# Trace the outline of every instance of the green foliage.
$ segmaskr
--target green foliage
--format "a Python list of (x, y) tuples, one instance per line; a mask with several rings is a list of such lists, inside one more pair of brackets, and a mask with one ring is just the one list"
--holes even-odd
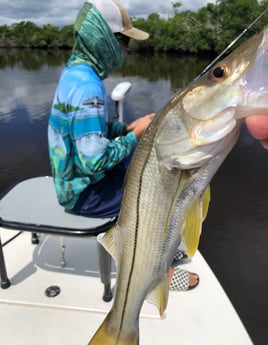
[[(228, 46), (244, 29), (247, 33), (238, 43), (262, 29), (268, 23), (268, 14), (265, 14), (250, 30), (245, 30), (268, 6), (268, 0), (217, 0), (215, 4), (209, 3), (204, 7), (200, 8), (197, 12), (187, 11), (180, 11), (182, 4), (181, 2), (170, 2), (175, 15), (167, 18), (162, 18), (159, 14), (155, 13), (150, 14), (147, 19), (141, 18), (136, 18), (132, 19), (134, 25), (145, 31), (150, 32), (150, 38), (145, 41), (133, 41), (132, 46), (133, 50), (156, 52), (170, 52), (186, 54), (215, 54), (220, 52)], [(29, 21), (24, 21), (10, 26), (4, 25), (0, 26), (0, 47), (19, 47), (52, 49), (59, 48), (63, 48), (68, 49), (72, 48), (74, 38), (73, 33), (73, 26), (69, 25), (59, 28), (53, 26), (49, 24), (43, 26), (42, 28)]]
[(4, 25), (0, 27), (0, 47), (23, 48), (43, 48), (47, 49), (60, 48), (71, 48), (73, 43), (73, 26), (71, 25), (66, 26), (60, 29), (50, 24), (44, 25), (42, 28), (29, 21), (22, 21), (22, 22), (14, 24), (10, 26)]
[[(261, 13), (259, 4), (257, 0), (217, 0), (217, 6), (215, 14), (216, 14), (218, 25), (218, 30), (220, 35), (220, 39), (216, 45), (216, 50), (219, 51), (223, 50), (227, 45), (226, 43), (231, 42)], [(250, 33), (253, 34), (254, 30)], [(248, 38), (247, 35), (244, 39)]]

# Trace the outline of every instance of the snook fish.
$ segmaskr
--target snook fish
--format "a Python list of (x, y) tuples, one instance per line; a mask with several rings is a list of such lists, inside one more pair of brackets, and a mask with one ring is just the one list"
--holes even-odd
[(144, 301), (147, 297), (156, 304), (162, 316), (167, 307), (169, 287), (168, 272), (181, 239), (184, 241), (188, 254), (192, 256), (197, 248), (203, 220), (208, 208), (209, 198), (208, 186), (213, 176), (237, 141), (242, 118), (255, 113), (268, 112), (268, 28), (261, 33), (248, 40), (222, 61), (212, 67), (209, 71), (173, 97), (157, 114), (143, 135), (135, 152), (126, 177), (121, 210), (117, 225), (113, 231), (106, 234), (102, 240), (105, 247), (110, 249), (115, 257), (117, 268), (116, 290), (113, 306), (102, 324), (88, 344), (93, 345), (130, 345), (139, 343), (139, 314)]

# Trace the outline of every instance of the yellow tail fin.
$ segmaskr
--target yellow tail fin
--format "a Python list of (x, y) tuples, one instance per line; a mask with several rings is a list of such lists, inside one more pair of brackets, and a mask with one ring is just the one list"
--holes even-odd
[(114, 334), (110, 329), (113, 327), (109, 327), (110, 320), (110, 313), (109, 313), (106, 318), (101, 325), (92, 338), (89, 342), (88, 345), (138, 345), (139, 343), (139, 336), (138, 331), (136, 334), (132, 334), (123, 338), (120, 334)]

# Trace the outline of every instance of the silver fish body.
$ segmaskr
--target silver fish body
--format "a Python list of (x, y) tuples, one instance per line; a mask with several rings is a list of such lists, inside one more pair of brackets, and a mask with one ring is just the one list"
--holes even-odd
[[(182, 237), (191, 256), (196, 249), (203, 219), (207, 210), (209, 198), (206, 192), (211, 179), (236, 142), (239, 134), (242, 118), (258, 111), (268, 112), (267, 82), (268, 64), (267, 54), (268, 40), (268, 32), (266, 28), (261, 34), (249, 40), (183, 91), (177, 94), (160, 110), (142, 137), (134, 154), (126, 177), (121, 210), (116, 228), (104, 238), (104, 245), (108, 246), (114, 238), (115, 246), (114, 254), (117, 265), (116, 291), (113, 305), (109, 313), (89, 344), (128, 345), (139, 343), (139, 316), (142, 305), (147, 296), (157, 305), (162, 315), (167, 305), (169, 284), (168, 271)], [(255, 78), (256, 73), (265, 80)]]

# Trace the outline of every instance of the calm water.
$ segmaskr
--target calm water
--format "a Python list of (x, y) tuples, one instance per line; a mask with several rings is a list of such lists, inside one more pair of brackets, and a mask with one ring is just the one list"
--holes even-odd
[[(268, 298), (267, 294), (268, 284), (268, 259), (267, 255), (268, 239), (268, 153), (247, 132), (243, 127), (239, 141), (212, 181), (212, 200), (208, 216), (205, 222), (201, 238), (200, 249), (225, 289), (238, 312), (255, 344), (260, 345), (267, 344), (268, 333), (267, 326)], [(47, 149), (47, 124), (50, 107), (56, 85), (61, 71), (68, 56), (68, 52), (59, 52), (55, 56), (44, 51), (8, 50), (0, 50), (0, 193), (17, 181), (30, 177), (50, 174)], [(174, 57), (143, 57), (129, 56), (126, 64), (119, 70), (111, 75), (105, 82), (109, 93), (117, 83), (124, 80), (130, 81), (133, 85), (125, 103), (126, 121), (130, 121), (145, 113), (159, 110), (168, 100), (173, 93), (186, 85), (207, 65), (209, 61)], [(114, 117), (114, 104), (110, 102), (111, 117)]]

